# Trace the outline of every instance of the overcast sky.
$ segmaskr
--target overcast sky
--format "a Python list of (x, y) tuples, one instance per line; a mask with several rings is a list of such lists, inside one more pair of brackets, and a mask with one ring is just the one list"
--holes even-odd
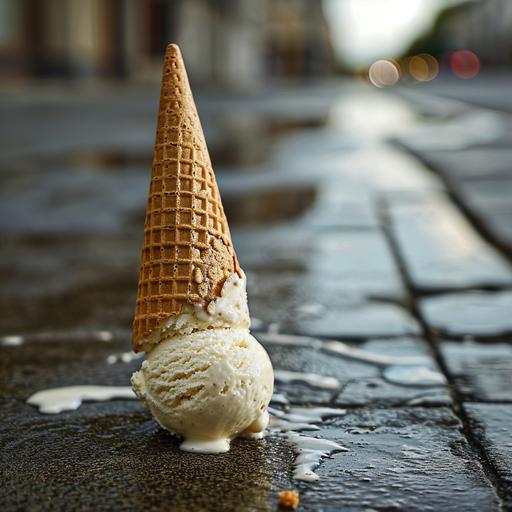
[(342, 60), (351, 66), (367, 65), (380, 58), (387, 58), (400, 55), (411, 43), (431, 25), (441, 7), (458, 2), (462, 0), (324, 0), (325, 11), (330, 25), (335, 51)]

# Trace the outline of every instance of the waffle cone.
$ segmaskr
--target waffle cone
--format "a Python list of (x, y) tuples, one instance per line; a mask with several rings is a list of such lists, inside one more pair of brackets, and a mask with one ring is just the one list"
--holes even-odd
[(165, 56), (151, 180), (144, 229), (144, 236), (133, 329), (133, 347), (135, 351), (143, 350), (143, 341), (151, 336), (171, 317), (180, 314), (184, 305), (200, 305), (206, 308), (210, 302), (220, 296), (223, 284), (234, 272), (241, 273), (234, 249), (202, 129), (179, 48), (172, 44), (167, 47)]

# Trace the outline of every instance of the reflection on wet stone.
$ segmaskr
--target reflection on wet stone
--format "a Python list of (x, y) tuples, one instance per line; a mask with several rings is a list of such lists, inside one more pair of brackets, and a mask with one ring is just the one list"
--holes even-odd
[(512, 402), (512, 345), (504, 343), (495, 343), (450, 342), (444, 341), (441, 346), (441, 352), (449, 373), (453, 379), (459, 392), (465, 399), (483, 401), (507, 401)]
[(469, 291), (464, 293), (447, 294), (423, 299), (420, 303), (420, 309), (427, 323), (433, 328), (447, 335), (456, 337), (467, 336), (496, 337), (512, 333), (512, 317), (510, 313), (512, 309), (512, 292), (508, 291), (498, 292), (475, 292)]
[(399, 250), (406, 263), (406, 268), (413, 286), (420, 290), (440, 290), (487, 286), (503, 286), (512, 284), (512, 267), (490, 246), (483, 241), (471, 226), (453, 206), (441, 196), (434, 196), (410, 203), (396, 203), (390, 207), (392, 227), (396, 237)]
[(270, 224), (277, 221), (281, 221), (298, 217), (306, 211), (313, 203), (315, 198), (316, 192), (313, 187), (289, 187), (285, 189), (272, 189), (253, 192), (246, 194), (243, 193), (235, 195), (223, 194), (223, 203), (227, 217), (231, 225), (243, 224), (247, 225), (256, 224)]

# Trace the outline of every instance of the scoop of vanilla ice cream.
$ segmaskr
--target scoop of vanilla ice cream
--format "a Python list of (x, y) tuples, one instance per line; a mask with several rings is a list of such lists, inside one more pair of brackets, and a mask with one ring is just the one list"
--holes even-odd
[(249, 332), (248, 328), (213, 328), (170, 337), (162, 341), (150, 351), (140, 370), (132, 375), (132, 383), (136, 394), (146, 405), (161, 426), (184, 437), (183, 450), (207, 452), (221, 452), (229, 450), (229, 442), (232, 437), (243, 432), (253, 434), (264, 430), (268, 422), (267, 408), (273, 392), (273, 372), (270, 360), (265, 350)]

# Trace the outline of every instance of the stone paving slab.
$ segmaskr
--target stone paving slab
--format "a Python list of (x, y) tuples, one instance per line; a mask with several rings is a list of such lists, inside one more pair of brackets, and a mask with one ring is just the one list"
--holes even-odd
[(328, 422), (321, 431), (322, 436), (333, 440), (350, 449), (347, 453), (336, 454), (333, 461), (326, 461), (317, 472), (324, 479), (310, 486), (300, 484), (299, 488), (303, 495), (302, 502), (306, 510), (367, 510), (478, 511), (482, 510), (489, 511), (499, 510), (499, 500), (461, 432), (461, 424), (449, 409), (406, 408), (350, 411), (346, 416)]
[(439, 346), (444, 362), (449, 373), (454, 380), (459, 394), (465, 399), (480, 401), (507, 401), (512, 402), (512, 345), (504, 343), (495, 344), (467, 342), (463, 343), (443, 341)]
[(320, 232), (295, 225), (286, 228), (246, 231), (234, 230), (234, 241), (242, 265), (248, 277), (248, 293), (251, 312), (255, 317), (278, 326), (282, 331), (328, 336), (362, 338), (373, 336), (399, 336), (419, 333), (419, 328), (415, 320), (399, 302), (405, 300), (405, 291), (390, 251), (382, 234), (375, 230), (341, 230)]
[(314, 282), (303, 279), (295, 272), (281, 272), (277, 263), (276, 268), (272, 273), (265, 269), (247, 270), (248, 284), (248, 295), (251, 314), (265, 324), (281, 331), (334, 337), (363, 338), (374, 336), (399, 336), (419, 333), (420, 329), (416, 321), (404, 307), (385, 301), (372, 301), (357, 295), (353, 296), (338, 288), (335, 283), (324, 278)]
[(457, 183), (457, 197), (466, 208), (477, 218), (479, 222), (484, 228), (501, 246), (505, 246), (512, 253), (512, 163), (510, 163), (510, 175), (507, 179), (483, 180), (464, 182)]
[(235, 440), (229, 453), (212, 457), (183, 452), (178, 449), (178, 440), (160, 428), (137, 403), (120, 401), (101, 404), (86, 404), (78, 411), (55, 416), (43, 416), (31, 407), (15, 401), (0, 402), (4, 420), (0, 426), (4, 447), (0, 456), (3, 477), (2, 502), (3, 510), (162, 510), (275, 510), (278, 490), (291, 488), (290, 467), (293, 456), (290, 446), (280, 439), (269, 439), (258, 442)]
[(482, 109), (466, 108), (457, 115), (442, 123), (435, 119), (430, 122), (422, 122), (411, 128), (407, 134), (400, 134), (399, 139), (402, 144), (420, 154), (424, 152), (453, 150), (458, 151), (476, 147), (497, 144), (502, 144), (507, 148), (510, 141), (506, 139), (509, 126), (507, 118), (500, 113)]
[[(7, 296), (11, 299), (24, 300), (40, 299), (65, 293), (93, 282), (113, 280), (125, 280), (131, 284), (136, 282), (140, 256), (141, 232), (134, 235), (119, 235), (58, 237), (48, 236), (22, 238), (15, 236), (0, 236), (1, 249), (0, 254), (0, 275), (2, 282), (2, 296)], [(14, 261), (15, 271), (11, 270)], [(80, 296), (75, 299), (80, 302)]]
[(483, 227), (498, 244), (512, 250), (512, 210), (510, 204), (512, 185), (511, 179), (512, 175), (511, 159), (512, 153), (509, 147), (493, 146), (487, 146), (454, 151), (434, 151), (420, 152), (419, 156), (429, 165), (446, 178), (454, 195)]
[(379, 228), (380, 223), (375, 208), (373, 195), (369, 191), (351, 187), (346, 192), (342, 183), (338, 188), (329, 182), (325, 182), (317, 187), (317, 198), (315, 202), (315, 207), (304, 220), (305, 223), (319, 229), (375, 229)]
[[(381, 336), (385, 337), (415, 335), (419, 334), (421, 330), (417, 322), (405, 308), (396, 304), (374, 301), (362, 301), (349, 304), (344, 307), (326, 309), (318, 316), (303, 316), (284, 324), (283, 330), (287, 327), (291, 332), (337, 338), (341, 337), (357, 339), (364, 339), (370, 337)], [(313, 295), (313, 299), (317, 298)]]
[(115, 235), (121, 231), (134, 231), (132, 224), (134, 218), (140, 217), (143, 225), (143, 214), (146, 202), (149, 179), (149, 167), (145, 169), (123, 167), (114, 172), (99, 165), (94, 167), (66, 167), (49, 171), (44, 171), (36, 167), (30, 172), (19, 172), (10, 176), (2, 175), (2, 191), (0, 195), (0, 231), (6, 233), (48, 235), (48, 234), (69, 235), (110, 233)]
[(512, 222), (511, 224), (512, 212), (507, 208), (505, 209), (501, 209), (491, 210), (484, 220), (484, 224), (489, 232), (492, 233), (496, 240), (499, 240), (500, 245), (506, 248), (507, 251), (512, 254)]
[(339, 160), (340, 154), (350, 153), (355, 150), (360, 146), (360, 141), (350, 136), (341, 136), (337, 130), (333, 130), (329, 125), (322, 128), (304, 129), (287, 134), (277, 140), (272, 152), (271, 158), (276, 166), (283, 165), (290, 167), (295, 167), (287, 172), (296, 172), (302, 168), (309, 167), (311, 175), (311, 163), (316, 162), (315, 173), (318, 173), (318, 166), (322, 167), (328, 163), (332, 163), (333, 159)]
[(470, 421), (472, 434), (478, 441), (499, 478), (498, 484), (504, 499), (504, 509), (509, 511), (512, 506), (512, 405), (496, 404), (464, 403), (464, 409)]
[(0, 305), (2, 312), (0, 319), (0, 328), (3, 335), (31, 333), (42, 331), (65, 330), (109, 330), (128, 329), (131, 325), (135, 300), (136, 275), (132, 274), (115, 274), (109, 275), (100, 275), (81, 283), (75, 287), (58, 293), (50, 293), (44, 296), (38, 292), (31, 296), (20, 297), (19, 295), (10, 296), (6, 294), (0, 294)]
[(444, 188), (442, 181), (419, 161), (405, 152), (386, 144), (376, 144), (370, 147), (364, 147), (359, 151), (344, 155), (338, 166), (345, 176), (350, 177), (362, 186), (380, 196), (392, 198), (403, 197), (413, 197), (443, 192)]
[(396, 238), (399, 250), (405, 262), (406, 270), (413, 286), (419, 290), (440, 290), (487, 286), (504, 286), (512, 284), (512, 268), (496, 250), (481, 239), (465, 218), (442, 196), (435, 196), (412, 202), (397, 202), (389, 204), (389, 209), (393, 233)]
[(141, 151), (151, 157), (151, 149), (154, 143), (155, 117), (158, 107), (158, 97), (159, 85), (138, 90), (86, 89), (71, 91), (67, 88), (57, 87), (50, 91), (44, 91), (40, 89), (23, 91), (18, 88), (15, 94), (6, 95), (0, 106), (2, 118), (9, 119), (9, 123), (4, 124), (1, 131), (2, 147), (0, 161), (5, 162), (50, 156), (56, 153), (110, 150), (131, 151)]
[[(462, 86), (459, 78), (454, 75), (447, 73), (419, 87), (414, 83), (408, 85), (417, 95), (419, 91), (423, 91), (419, 94), (431, 96), (433, 103), (439, 98), (446, 98), (446, 102), (460, 104), (464, 105), (467, 109), (474, 105), (489, 109), (506, 112), (512, 112), (512, 103), (511, 99), (507, 93), (510, 89), (511, 81), (511, 75), (509, 70), (497, 68), (487, 68), (480, 73), (475, 79), (464, 82)], [(508, 134), (506, 133), (502, 135), (506, 138)], [(442, 105), (446, 104), (443, 100)]]
[[(488, 210), (491, 215), (496, 211), (511, 209), (510, 200), (512, 196), (512, 169), (511, 169), (509, 178), (503, 179), (487, 179), (483, 180), (462, 182), (459, 184), (457, 194), (468, 208), (474, 209), (476, 214), (484, 214), (477, 216), (485, 221), (485, 211)], [(510, 166), (512, 167), (512, 157)]]
[(489, 147), (476, 147), (450, 151), (442, 150), (438, 151), (432, 150), (419, 152), (421, 157), (427, 164), (446, 177), (455, 185), (463, 181), (498, 178), (510, 176), (511, 171), (512, 149), (505, 147), (487, 146)]
[(243, 232), (235, 230), (233, 236), (239, 258), (247, 272), (256, 271), (274, 273), (286, 271), (295, 271), (299, 280), (308, 281), (314, 294), (314, 283), (321, 280), (335, 281), (340, 279), (344, 287), (337, 287), (339, 292), (351, 297), (383, 297), (391, 299), (401, 299), (404, 295), (404, 288), (390, 250), (383, 235), (378, 230), (332, 230), (321, 232), (296, 224), (287, 228), (263, 229)]
[(433, 331), (452, 336), (461, 337), (465, 336), (486, 337), (493, 337), (502, 336), (512, 333), (512, 292), (507, 290), (502, 292), (469, 292), (448, 294), (425, 298), (419, 301), (420, 312), (427, 323)]
[(29, 340), (19, 346), (0, 346), (0, 351), (3, 362), (0, 368), (0, 399), (15, 399), (24, 400), (39, 390), (57, 387), (75, 385), (108, 385), (125, 386), (130, 385), (131, 374), (140, 367), (141, 361), (136, 360), (126, 364), (107, 364), (107, 357), (112, 354), (128, 351), (131, 347), (129, 336), (115, 337), (110, 341), (103, 341), (91, 332), (80, 335), (76, 332), (66, 337), (57, 333), (38, 334), (34, 341)]

